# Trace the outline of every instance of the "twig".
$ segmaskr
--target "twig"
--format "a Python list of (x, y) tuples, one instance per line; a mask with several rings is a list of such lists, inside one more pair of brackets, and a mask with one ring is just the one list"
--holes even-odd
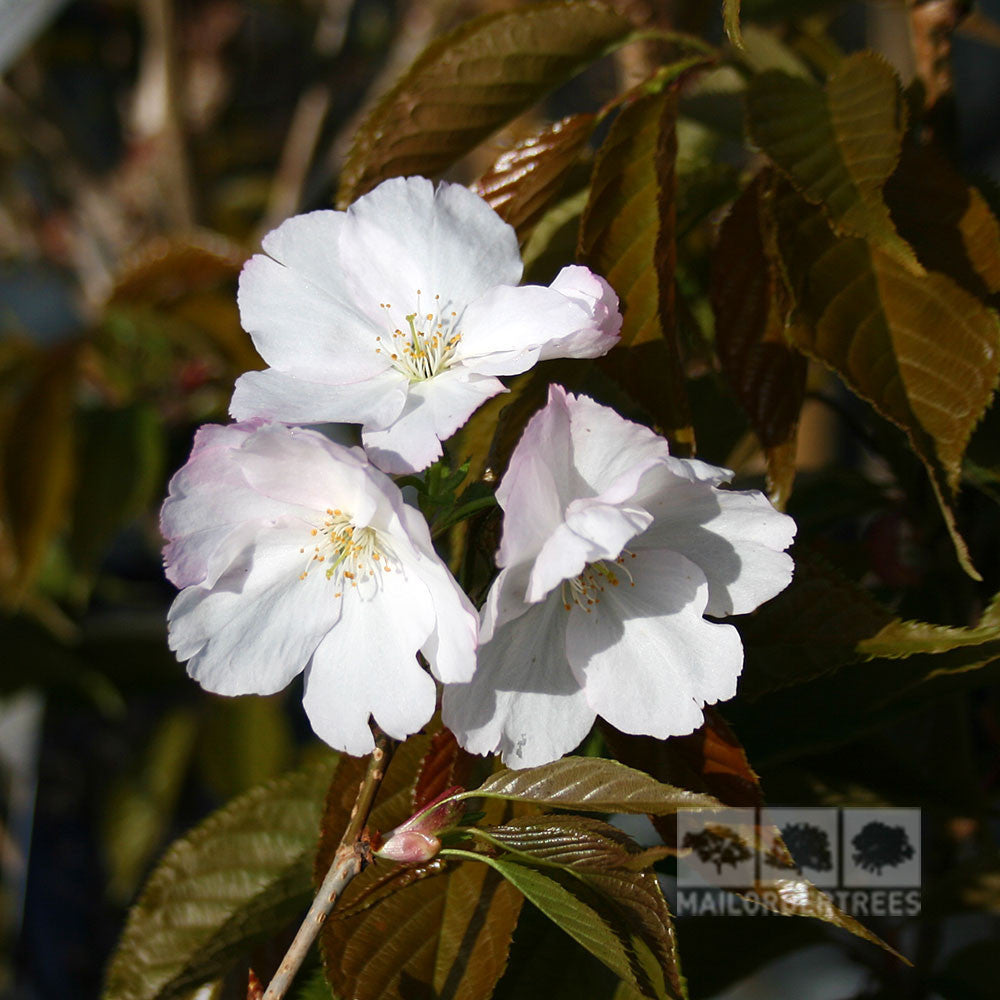
[(263, 1000), (280, 1000), (286, 993), (338, 898), (352, 879), (360, 873), (370, 859), (370, 848), (360, 838), (392, 753), (393, 742), (384, 734), (376, 730), (375, 739), (376, 746), (371, 756), (346, 828), (334, 856), (333, 861), (301, 925), (263, 996)]
[(174, 12), (171, 0), (144, 0), (141, 6), (145, 30), (144, 77), (155, 80), (152, 89), (162, 106), (156, 110), (165, 156), (159, 171), (168, 221), (174, 230), (185, 231), (194, 225), (194, 198), (185, 132)]

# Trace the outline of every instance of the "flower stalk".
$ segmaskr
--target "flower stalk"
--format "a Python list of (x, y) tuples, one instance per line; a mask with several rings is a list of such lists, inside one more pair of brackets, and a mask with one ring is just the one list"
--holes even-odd
[(354, 877), (361, 873), (371, 859), (371, 847), (364, 833), (366, 822), (394, 750), (394, 742), (377, 728), (374, 733), (375, 748), (369, 758), (365, 774), (359, 786), (358, 796), (352, 809), (349, 822), (342, 836), (329, 869), (301, 925), (263, 996), (263, 1000), (279, 1000), (285, 996), (312, 945), (341, 894)]

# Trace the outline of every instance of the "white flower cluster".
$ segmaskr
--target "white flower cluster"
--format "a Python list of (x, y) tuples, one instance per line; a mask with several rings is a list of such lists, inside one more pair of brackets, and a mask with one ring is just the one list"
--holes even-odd
[[(239, 378), (230, 408), (236, 424), (201, 428), (187, 464), (172, 478), (162, 513), (167, 575), (181, 590), (169, 612), (169, 644), (200, 685), (220, 694), (273, 693), (304, 671), (304, 705), (316, 733), (334, 747), (359, 756), (373, 748), (369, 719), (400, 740), (429, 721), (442, 682), (444, 721), (471, 752), (500, 752), (512, 767), (542, 764), (574, 749), (599, 715), (623, 731), (663, 737), (688, 733), (701, 725), (702, 705), (733, 696), (743, 660), (737, 630), (705, 619), (747, 612), (783, 589), (791, 579), (793, 523), (758, 493), (719, 489), (732, 474), (701, 462), (673, 458), (664, 439), (587, 398), (552, 387), (548, 404), (528, 425), (496, 494), (505, 516), (496, 580), (479, 616), (434, 550), (427, 524), (387, 474), (420, 472), (442, 455), (441, 444), (487, 399), (505, 389), (498, 376), (519, 374), (546, 357), (600, 357), (616, 343), (621, 323), (617, 299), (607, 282), (582, 267), (565, 267), (550, 286), (519, 286), (522, 267), (514, 232), (482, 199), (460, 186), (410, 178), (387, 181), (343, 212), (322, 211), (292, 218), (271, 233), (240, 275), (239, 304), (243, 323), (269, 368)], [(361, 423), (363, 448), (345, 448), (301, 424)]]

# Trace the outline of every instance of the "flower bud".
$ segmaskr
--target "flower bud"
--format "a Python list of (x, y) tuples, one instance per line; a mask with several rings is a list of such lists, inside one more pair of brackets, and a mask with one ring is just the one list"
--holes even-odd
[(436, 836), (412, 830), (401, 830), (392, 834), (375, 853), (379, 857), (398, 862), (411, 864), (429, 861), (436, 856), (442, 846)]

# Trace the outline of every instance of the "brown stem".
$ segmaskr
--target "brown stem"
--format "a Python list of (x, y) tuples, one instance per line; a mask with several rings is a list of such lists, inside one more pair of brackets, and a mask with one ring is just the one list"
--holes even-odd
[(352, 879), (362, 871), (370, 859), (370, 848), (361, 835), (390, 759), (394, 744), (385, 734), (375, 731), (375, 749), (371, 756), (346, 828), (329, 869), (301, 925), (263, 996), (263, 1000), (278, 1000), (285, 996), (306, 956), (338, 898)]
[(954, 142), (956, 129), (954, 107), (953, 80), (951, 64), (952, 37), (959, 24), (972, 8), (969, 0), (908, 0), (910, 31), (915, 63), (916, 73), (924, 88), (924, 123), (929, 137), (950, 145)]

